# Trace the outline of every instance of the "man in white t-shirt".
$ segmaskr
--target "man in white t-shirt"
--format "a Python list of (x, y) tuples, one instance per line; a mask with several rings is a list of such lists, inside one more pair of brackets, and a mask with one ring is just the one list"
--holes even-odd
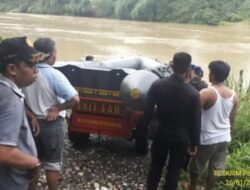
[(228, 77), (230, 70), (230, 66), (226, 63), (222, 61), (212, 61), (208, 66), (210, 71), (209, 75), (209, 79), (212, 84), (212, 86), (201, 91), (200, 92), (201, 103), (202, 109), (202, 120), (200, 140), (200, 144), (198, 147), (197, 153), (192, 159), (190, 165), (190, 177), (191, 179), (190, 190), (195, 190), (198, 181), (198, 177), (204, 168), (208, 161), (208, 173), (206, 185), (206, 190), (212, 189), (215, 183), (216, 179), (214, 175), (214, 171), (224, 169), (224, 166), (226, 158), (228, 144), (231, 140), (231, 131), (235, 128), (234, 123), (236, 112), (238, 105), (239, 101), (236, 93), (231, 89), (225, 86), (223, 82)]

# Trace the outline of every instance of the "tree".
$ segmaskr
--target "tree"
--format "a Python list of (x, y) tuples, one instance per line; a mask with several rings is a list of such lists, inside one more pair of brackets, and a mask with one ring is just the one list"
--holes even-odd
[(206, 9), (200, 10), (195, 13), (193, 19), (194, 19), (196, 23), (204, 23), (210, 25), (217, 25), (219, 23), (219, 19), (218, 12), (215, 10), (213, 10), (208, 8)]
[(245, 17), (250, 18), (250, 1), (248, 0), (246, 0), (239, 6), (238, 13), (244, 16)]
[(111, 17), (113, 15), (114, 9), (114, 5), (113, 0), (96, 0), (93, 2), (92, 0), (93, 11), (96, 17)]
[(128, 20), (131, 19), (131, 13), (133, 10), (138, 1), (136, 0), (119, 0), (116, 5), (115, 12), (114, 11), (114, 16), (115, 18), (124, 19)]
[(155, 5), (154, 1), (148, 0), (143, 0), (136, 4), (135, 8), (134, 9), (131, 14), (133, 20), (138, 20), (149, 21), (153, 21), (155, 18)]
[(0, 11), (25, 12), (32, 13), (55, 14), (61, 14), (94, 17), (116, 18), (119, 19), (151, 21), (167, 22), (195, 23), (216, 25), (223, 21), (237, 22), (250, 17), (250, 0), (10, 0), (0, 0)]

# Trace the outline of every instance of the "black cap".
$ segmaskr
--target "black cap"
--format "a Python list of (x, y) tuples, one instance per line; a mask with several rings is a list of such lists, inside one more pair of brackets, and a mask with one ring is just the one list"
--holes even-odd
[(31, 63), (36, 63), (42, 61), (47, 57), (50, 55), (45, 54), (40, 52), (35, 49), (27, 38), (28, 37), (16, 37), (14, 38), (10, 38), (3, 40), (0, 44), (0, 64), (5, 63), (11, 63), (11, 61), (16, 60), (18, 60)]
[(194, 70), (196, 66), (197, 65), (191, 64), (191, 69)]
[(203, 77), (203, 71), (201, 67), (197, 66), (193, 69), (194, 71), (194, 73), (200, 77)]

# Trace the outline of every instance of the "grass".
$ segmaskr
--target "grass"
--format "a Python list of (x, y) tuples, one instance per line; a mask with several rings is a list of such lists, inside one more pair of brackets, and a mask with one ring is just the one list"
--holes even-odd
[[(232, 141), (229, 147), (229, 153), (227, 157), (226, 166), (226, 170), (229, 171), (237, 172), (242, 175), (236, 176), (238, 175), (224, 176), (220, 177), (215, 190), (243, 190), (250, 189), (250, 187), (243, 183), (248, 182), (250, 173), (250, 141), (249, 143), (250, 135), (250, 87), (249, 82), (245, 85), (246, 87), (242, 84), (241, 80), (237, 80), (233, 77), (229, 77), (227, 81), (227, 86), (230, 88), (235, 90), (239, 96), (240, 102), (236, 117), (236, 128), (232, 135)], [(242, 174), (247, 171), (249, 175)], [(231, 184), (228, 183), (231, 182)]]
[[(226, 171), (232, 171), (240, 173), (242, 174), (238, 176), (234, 175), (228, 176), (223, 176), (219, 178), (214, 190), (249, 190), (250, 188), (250, 128), (250, 87), (249, 82), (244, 86), (241, 81), (242, 80), (237, 80), (233, 77), (229, 77), (225, 84), (231, 89), (235, 90), (239, 97), (240, 102), (236, 117), (236, 128), (232, 135), (232, 142), (230, 143), (229, 150), (227, 157), (226, 166)], [(204, 189), (205, 183), (206, 172), (205, 170), (201, 176), (200, 183), (200, 187), (197, 189)], [(189, 177), (188, 173), (183, 172), (181, 176), (181, 181), (189, 181)], [(178, 190), (185, 190), (183, 188), (179, 187)], [(243, 183), (248, 183), (249, 186), (244, 185)], [(249, 172), (245, 175), (243, 173), (245, 172)]]

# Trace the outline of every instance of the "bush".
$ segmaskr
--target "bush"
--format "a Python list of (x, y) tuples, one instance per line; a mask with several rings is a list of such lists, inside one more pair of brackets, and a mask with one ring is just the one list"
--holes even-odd
[(217, 11), (212, 9), (202, 9), (204, 10), (200, 10), (196, 12), (193, 16), (194, 22), (200, 23), (204, 23), (210, 25), (218, 25), (220, 21), (220, 18)]
[[(231, 77), (227, 81), (227, 85), (238, 93), (240, 98), (240, 104), (237, 112), (236, 119), (236, 128), (232, 135), (232, 141), (229, 147), (229, 153), (227, 157), (226, 166), (226, 171), (236, 172), (240, 175), (234, 174), (227, 176), (221, 176), (218, 181), (215, 190), (246, 190), (250, 188), (243, 185), (245, 184), (240, 184), (249, 180), (250, 160), (250, 141), (249, 143), (250, 135), (250, 93), (248, 90), (250, 86), (247, 87), (246, 90), (242, 89), (242, 85), (239, 85), (240, 82)], [(228, 182), (236, 183), (230, 186), (225, 184)], [(248, 174), (244, 175), (243, 171), (244, 172), (248, 172)]]
[(239, 149), (238, 149), (232, 153), (227, 156), (227, 160), (226, 164), (227, 170), (242, 170), (249, 170), (250, 168), (250, 142), (249, 142), (245, 144)]
[(243, 20), (243, 17), (241, 15), (233, 13), (229, 14), (227, 14), (225, 18), (226, 21), (233, 22), (238, 22)]
[(153, 21), (155, 17), (154, 8), (154, 2), (146, 0), (144, 0), (137, 4), (136, 5), (131, 14), (132, 15), (132, 19), (135, 20), (149, 21)]
[(241, 98), (240, 101), (240, 106), (239, 106), (236, 118), (236, 128), (234, 132), (233, 130), (232, 137), (232, 141), (230, 145), (229, 150), (230, 153), (235, 151), (243, 146), (244, 146), (244, 144), (249, 142), (250, 136), (250, 96), (248, 93), (247, 95)]
[(116, 5), (116, 7), (114, 11), (114, 16), (115, 18), (128, 20), (131, 19), (131, 13), (138, 2), (137, 0), (120, 0)]
[[(216, 186), (215, 190), (248, 190), (250, 186), (247, 186), (245, 182), (247, 182), (249, 179), (250, 159), (250, 143), (246, 143), (248, 144), (245, 144), (239, 149), (232, 153), (227, 156), (226, 169), (226, 171), (230, 171), (233, 172), (232, 175), (226, 176), (222, 176), (220, 177)], [(233, 184), (229, 185), (228, 185), (231, 181), (232, 183)], [(247, 173), (244, 172), (249, 172)]]
[(226, 82), (226, 83), (230, 88), (234, 89), (239, 96), (240, 101), (239, 106), (236, 117), (236, 128), (232, 133), (232, 141), (229, 148), (229, 153), (233, 152), (239, 148), (241, 148), (244, 144), (249, 142), (250, 136), (250, 91), (247, 90), (250, 88), (250, 85), (244, 89), (241, 81), (236, 79), (230, 76)]

